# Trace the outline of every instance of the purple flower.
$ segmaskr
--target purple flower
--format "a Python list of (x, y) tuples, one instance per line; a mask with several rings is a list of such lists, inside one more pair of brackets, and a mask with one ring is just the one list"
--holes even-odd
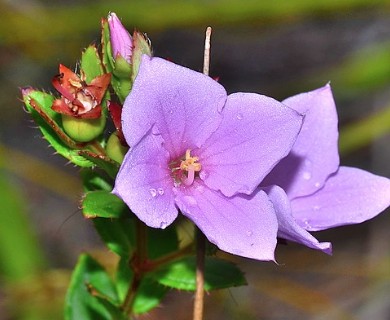
[(278, 237), (290, 240), (330, 253), (331, 249), (330, 243), (320, 243), (306, 231), (316, 231), (344, 225), (359, 223), (372, 218), (387, 208), (390, 204), (390, 180), (356, 168), (339, 166), (337, 116), (336, 109), (330, 85), (310, 92), (297, 95), (287, 99), (283, 103), (306, 116), (300, 133), (289, 155), (280, 162), (262, 182), (262, 186), (271, 186), (265, 189), (274, 204), (279, 223)]
[(228, 95), (222, 86), (207, 76), (158, 58), (151, 58), (144, 55), (134, 86), (124, 105), (122, 116), (124, 136), (131, 147), (124, 160), (118, 174), (113, 192), (122, 198), (134, 213), (150, 227), (165, 228), (175, 220), (179, 210), (199, 227), (210, 241), (226, 252), (262, 260), (273, 260), (278, 228), (278, 221), (275, 210), (267, 194), (257, 187), (276, 164), (290, 152), (302, 125), (302, 115), (271, 98), (253, 93), (237, 93)]
[(110, 32), (110, 37), (112, 50), (114, 59), (117, 59), (118, 55), (122, 57), (129, 63), (131, 63), (131, 59), (133, 47), (133, 43), (132, 38), (128, 31), (125, 29), (120, 20), (115, 13), (110, 13), (108, 16), (108, 21)]

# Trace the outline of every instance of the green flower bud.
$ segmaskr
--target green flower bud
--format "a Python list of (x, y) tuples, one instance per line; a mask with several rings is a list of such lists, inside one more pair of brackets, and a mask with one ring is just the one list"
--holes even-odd
[(106, 145), (106, 151), (108, 156), (113, 160), (121, 164), (123, 160), (125, 155), (129, 149), (129, 148), (122, 145), (118, 137), (116, 132), (114, 132), (109, 138)]
[(106, 122), (106, 118), (102, 115), (101, 117), (94, 119), (77, 118), (72, 116), (62, 115), (62, 124), (65, 132), (74, 140), (80, 142), (88, 142), (93, 140), (103, 133), (105, 126)]

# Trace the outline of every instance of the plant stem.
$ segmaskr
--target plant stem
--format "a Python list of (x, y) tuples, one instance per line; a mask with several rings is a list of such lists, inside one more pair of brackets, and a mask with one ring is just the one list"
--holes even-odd
[(196, 288), (194, 305), (193, 314), (193, 320), (203, 320), (204, 298), (204, 274), (205, 254), (206, 240), (204, 235), (200, 229), (196, 228), (196, 253), (197, 251), (196, 258)]
[[(205, 254), (206, 239), (204, 235), (201, 230), (196, 227), (196, 288), (194, 305), (193, 314), (193, 320), (203, 320), (204, 298), (204, 276)], [(210, 45), (212, 28), (211, 27), (207, 27), (205, 36), (204, 55), (203, 74), (209, 76), (210, 57), (210, 53), (211, 43)]]
[(134, 301), (136, 294), (144, 274), (143, 266), (147, 260), (147, 228), (145, 224), (141, 221), (137, 219), (136, 226), (136, 250), (130, 263), (133, 273), (133, 278), (130, 285), (124, 301), (122, 307), (126, 314), (131, 315)]

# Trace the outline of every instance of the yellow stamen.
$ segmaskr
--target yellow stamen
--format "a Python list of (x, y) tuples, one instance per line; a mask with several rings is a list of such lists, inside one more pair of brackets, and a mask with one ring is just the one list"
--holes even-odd
[(189, 149), (186, 150), (185, 159), (181, 162), (180, 167), (181, 170), (199, 172), (201, 169), (201, 164), (196, 162), (200, 159), (197, 157), (191, 157), (190, 152), (192, 151)]

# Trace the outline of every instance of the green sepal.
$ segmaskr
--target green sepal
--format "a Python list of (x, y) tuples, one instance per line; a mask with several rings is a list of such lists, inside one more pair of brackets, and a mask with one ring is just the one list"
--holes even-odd
[(127, 147), (123, 146), (118, 136), (117, 132), (113, 132), (115, 133), (112, 133), (107, 141), (106, 147), (105, 147), (107, 155), (113, 160), (120, 164), (121, 163), (122, 163), (126, 153), (128, 152), (129, 148), (130, 147)]
[(94, 225), (100, 236), (110, 250), (115, 253), (122, 257), (127, 258), (131, 257), (133, 253), (135, 246), (135, 222), (133, 218), (130, 215), (117, 219), (96, 218), (92, 219)]
[[(106, 271), (98, 262), (88, 255), (84, 254), (79, 257), (77, 265), (73, 272), (70, 284), (65, 301), (65, 320), (78, 320), (113, 319), (113, 313), (115, 308), (119, 310), (120, 301), (114, 283)], [(101, 303), (103, 299), (106, 303)], [(120, 314), (119, 311), (114, 313)], [(124, 319), (120, 317), (118, 319)]]
[(28, 111), (30, 112), (35, 122), (39, 127), (44, 137), (55, 150), (58, 153), (80, 167), (89, 167), (93, 166), (93, 162), (90, 161), (83, 156), (79, 154), (78, 150), (74, 150), (84, 148), (85, 144), (75, 142), (63, 131), (61, 119), (61, 115), (53, 111), (51, 107), (55, 98), (50, 94), (32, 89), (24, 89), (25, 91), (29, 90), (29, 92), (23, 95), (23, 99)]
[(123, 104), (126, 98), (130, 92), (132, 87), (132, 81), (130, 77), (130, 75), (128, 79), (123, 79), (125, 78), (119, 79), (114, 74), (111, 78), (111, 84), (115, 92), (118, 97), (121, 104)]
[[(149, 311), (160, 304), (161, 301), (165, 295), (170, 289), (159, 284), (150, 277), (147, 276), (142, 279), (135, 296), (132, 311), (136, 314), (141, 314)], [(132, 270), (129, 268), (129, 264), (127, 259), (122, 258), (118, 264), (116, 276), (116, 284), (119, 297), (121, 301), (124, 301), (126, 295), (130, 284), (132, 280), (133, 276)]]
[(113, 73), (117, 78), (122, 79), (129, 79), (131, 78), (132, 70), (132, 65), (126, 61), (126, 59), (120, 55), (118, 55), (115, 59), (115, 67), (113, 71)]
[(111, 178), (115, 178), (118, 172), (119, 168), (119, 164), (115, 161), (105, 156), (99, 155), (90, 151), (86, 150), (80, 150), (79, 149), (78, 154), (84, 158), (87, 159), (94, 164), (105, 171)]
[(101, 41), (102, 49), (102, 60), (103, 64), (106, 69), (106, 71), (112, 73), (112, 72), (114, 68), (114, 58), (113, 58), (111, 45), (110, 38), (110, 34), (109, 27), (107, 19), (102, 19)]
[(134, 31), (132, 39), (133, 41), (132, 64), (133, 71), (131, 76), (132, 82), (133, 83), (138, 73), (139, 67), (141, 62), (141, 58), (143, 54), (145, 54), (149, 56), (152, 56), (152, 51), (150, 41), (143, 33), (136, 31)]
[(119, 218), (127, 212), (129, 211), (123, 201), (113, 194), (106, 191), (101, 190), (97, 191), (88, 192), (83, 199), (82, 204), (82, 208), (84, 217), (89, 218), (94, 218), (98, 217), (103, 218)]
[[(162, 266), (151, 274), (154, 280), (165, 286), (181, 290), (196, 291), (196, 264), (195, 257), (187, 257)], [(247, 285), (243, 272), (233, 263), (213, 257), (207, 257), (205, 261), (205, 282), (204, 286), (205, 290), (210, 290), (227, 288), (236, 286)]]
[(80, 64), (81, 68), (81, 72), (87, 84), (90, 84), (93, 79), (101, 75), (104, 73), (103, 66), (96, 48), (95, 45), (89, 45), (83, 52), (81, 58)]

